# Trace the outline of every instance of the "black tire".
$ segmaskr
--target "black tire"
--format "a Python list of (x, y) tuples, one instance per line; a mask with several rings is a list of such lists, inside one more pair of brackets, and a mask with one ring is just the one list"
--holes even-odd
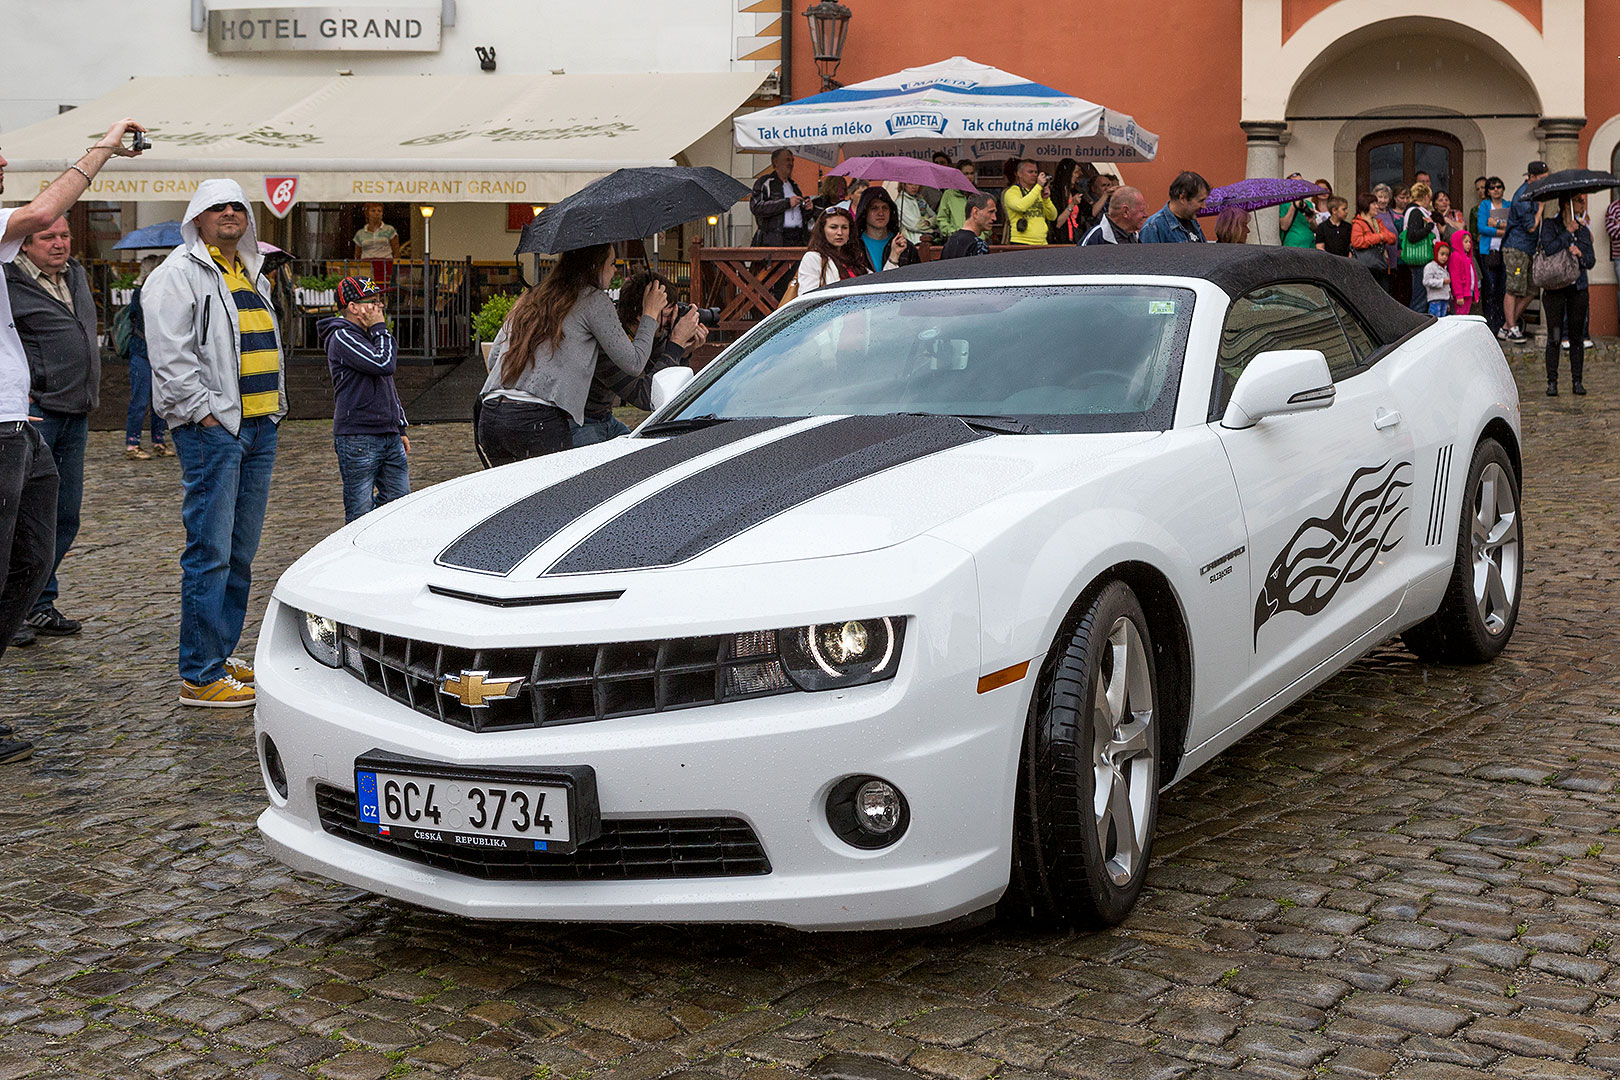
[[(1475, 450), (1464, 490), (1453, 571), (1440, 606), (1433, 616), (1402, 634), (1402, 641), (1424, 661), (1475, 665), (1493, 660), (1503, 651), (1514, 632), (1522, 596), (1523, 540), (1519, 478), (1505, 449), (1493, 439), (1482, 440)], [(1505, 540), (1491, 543), (1491, 532), (1479, 518), (1486, 498), (1493, 502), (1488, 515), (1500, 526), (1507, 520), (1502, 514), (1503, 507), (1511, 507), (1511, 527), (1504, 531)], [(1480, 567), (1485, 570), (1485, 585), (1476, 588), (1476, 572)], [(1493, 580), (1486, 561), (1496, 568)]]
[[(1086, 594), (1043, 665), (1027, 725), (1016, 799), (1012, 894), (1017, 910), (1043, 922), (1095, 927), (1119, 923), (1135, 904), (1146, 876), (1158, 806), (1159, 773), (1160, 691), (1147, 620), (1133, 590), (1117, 580)], [(1124, 792), (1133, 836), (1123, 843), (1117, 812), (1100, 819), (1095, 808), (1100, 774), (1117, 779), (1110, 789)], [(1118, 681), (1124, 691), (1117, 715), (1126, 721), (1117, 727), (1110, 723), (1106, 693), (1114, 679), (1120, 648), (1126, 648), (1127, 670)], [(1129, 651), (1131, 634), (1138, 644), (1134, 655)], [(1111, 760), (1120, 767), (1110, 770), (1103, 761)]]

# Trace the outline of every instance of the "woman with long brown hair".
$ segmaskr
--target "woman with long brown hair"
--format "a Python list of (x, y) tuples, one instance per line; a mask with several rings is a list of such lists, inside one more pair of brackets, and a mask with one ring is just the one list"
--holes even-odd
[(840, 280), (871, 272), (864, 249), (853, 240), (854, 220), (849, 211), (835, 206), (824, 211), (812, 226), (808, 250), (801, 260), (797, 273), (798, 296)]
[(492, 348), (492, 369), (482, 389), (476, 437), (480, 449), (492, 466), (563, 451), (571, 446), (570, 421), (581, 423), (598, 350), (628, 375), (638, 375), (647, 364), (668, 292), (658, 279), (648, 283), (642, 298), (642, 314), (633, 339), (627, 337), (613, 302), (605, 293), (614, 272), (615, 252), (611, 244), (565, 252), (544, 281), (524, 294), (513, 306)]

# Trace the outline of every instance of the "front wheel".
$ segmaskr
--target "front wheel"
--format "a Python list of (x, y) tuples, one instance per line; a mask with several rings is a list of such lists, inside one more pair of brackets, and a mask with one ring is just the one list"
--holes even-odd
[(1506, 647), (1516, 625), (1522, 590), (1523, 553), (1519, 482), (1506, 450), (1493, 439), (1485, 439), (1475, 450), (1464, 493), (1455, 564), (1440, 607), (1433, 616), (1402, 634), (1403, 641), (1422, 659), (1439, 662), (1475, 664), (1492, 660)]
[(1135, 904), (1145, 878), (1157, 813), (1159, 781), (1159, 687), (1148, 623), (1134, 592), (1121, 581), (1104, 586), (1081, 605), (1081, 616), (1046, 659), (1028, 721), (1018, 784), (1013, 877), (1014, 894), (1036, 919), (1088, 926), (1110, 925), (1121, 921)]

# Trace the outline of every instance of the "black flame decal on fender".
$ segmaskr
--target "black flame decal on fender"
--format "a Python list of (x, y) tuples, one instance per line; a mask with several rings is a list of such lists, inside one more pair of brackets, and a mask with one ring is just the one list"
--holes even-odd
[(1410, 487), (1413, 470), (1410, 462), (1389, 462), (1356, 470), (1330, 517), (1307, 519), (1274, 560), (1257, 599), (1254, 623), (1254, 647), (1257, 652), (1260, 627), (1281, 612), (1292, 611), (1310, 618), (1325, 609), (1342, 587), (1361, 578), (1374, 566), (1379, 555), (1396, 547), (1403, 537), (1402, 520), (1406, 512), (1406, 489)]

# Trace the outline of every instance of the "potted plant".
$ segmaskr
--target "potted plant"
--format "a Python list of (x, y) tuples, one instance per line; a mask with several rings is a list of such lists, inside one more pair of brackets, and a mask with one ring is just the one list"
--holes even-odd
[(493, 341), (518, 297), (514, 294), (498, 293), (488, 298), (472, 319), (472, 327), (475, 339), (480, 345), (481, 353), (487, 369), (489, 365), (491, 348)]
[(295, 291), (295, 300), (300, 307), (306, 308), (335, 307), (335, 288), (341, 276), (334, 274), (327, 275), (307, 275), (298, 277)]
[(136, 270), (127, 270), (114, 277), (110, 283), (113, 304), (117, 306), (126, 306), (131, 302), (135, 283), (138, 276)]

